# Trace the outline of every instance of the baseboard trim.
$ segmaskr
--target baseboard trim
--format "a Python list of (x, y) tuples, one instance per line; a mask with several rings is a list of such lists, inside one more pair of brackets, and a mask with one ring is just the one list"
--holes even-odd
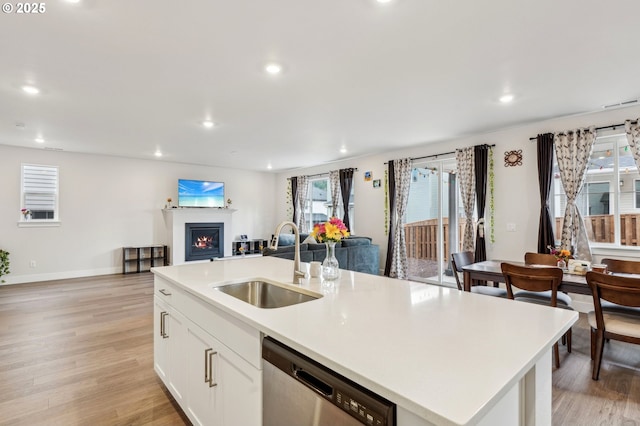
[(65, 279), (114, 274), (123, 272), (121, 267), (108, 267), (110, 268), (90, 269), (86, 270), (66, 271), (39, 274), (13, 275), (2, 276), (2, 278), (6, 281), (0, 285), (26, 284), (27, 283), (47, 281)]

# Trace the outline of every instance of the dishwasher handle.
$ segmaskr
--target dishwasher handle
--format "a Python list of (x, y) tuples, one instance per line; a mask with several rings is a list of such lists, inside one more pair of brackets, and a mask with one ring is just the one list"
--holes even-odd
[(320, 394), (327, 398), (331, 398), (333, 396), (334, 388), (330, 385), (308, 371), (298, 367), (294, 366), (293, 375), (296, 379), (305, 384)]

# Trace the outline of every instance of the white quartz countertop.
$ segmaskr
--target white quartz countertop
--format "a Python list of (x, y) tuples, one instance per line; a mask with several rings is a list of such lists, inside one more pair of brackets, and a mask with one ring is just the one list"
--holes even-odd
[[(443, 287), (342, 270), (340, 281), (328, 285), (317, 278), (305, 280), (300, 286), (292, 284), (293, 261), (268, 256), (153, 268), (153, 272), (222, 310), (282, 342), (429, 421), (438, 424), (465, 425), (475, 423), (487, 413), (495, 404), (578, 319), (576, 312), (468, 293)], [(261, 277), (324, 295), (320, 299), (282, 308), (260, 309), (212, 288), (228, 282)]]

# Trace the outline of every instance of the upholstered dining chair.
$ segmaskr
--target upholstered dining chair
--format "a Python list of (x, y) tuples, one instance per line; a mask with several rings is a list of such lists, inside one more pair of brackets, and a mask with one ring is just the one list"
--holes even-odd
[(587, 282), (592, 292), (594, 305), (594, 311), (588, 312), (588, 321), (591, 328), (591, 355), (594, 360), (592, 376), (592, 380), (598, 380), (601, 366), (605, 339), (612, 339), (631, 343), (640, 344), (640, 314), (632, 314), (628, 312), (604, 311), (601, 302), (608, 301), (620, 306), (632, 307), (636, 308), (640, 307), (640, 278), (635, 278), (590, 271), (586, 276)]
[[(458, 289), (462, 291), (463, 289), (463, 283), (461, 282), (459, 274), (463, 273), (463, 267), (474, 263), (474, 253), (469, 251), (465, 251), (467, 252), (452, 253), (452, 258), (451, 263)], [(472, 282), (471, 292), (474, 293), (487, 295), (506, 298), (507, 296), (507, 291), (503, 288), (480, 285), (473, 285)]]
[[(629, 274), (640, 275), (640, 262), (637, 261), (605, 258), (600, 263), (607, 265), (607, 271), (614, 274)], [(601, 300), (601, 306), (604, 311), (610, 311), (625, 312), (634, 315), (640, 315), (640, 308), (632, 307), (616, 304), (606, 300)]]
[(526, 252), (524, 258), (525, 264), (532, 264), (552, 266), (557, 266), (558, 260), (554, 255), (546, 253)]
[[(557, 266), (557, 260), (555, 256), (551, 254), (544, 253), (526, 252), (524, 258), (525, 264), (532, 265)], [(532, 291), (523, 290), (516, 293), (516, 298), (527, 298), (540, 300), (541, 303), (548, 304), (552, 296), (551, 291), (531, 292)], [(561, 307), (569, 307), (573, 300), (566, 294), (558, 291), (557, 296), (557, 304)]]
[[(501, 268), (505, 281), (508, 298), (529, 303), (542, 304), (552, 307), (573, 310), (569, 305), (565, 305), (559, 304), (559, 294), (558, 289), (563, 277), (563, 271), (555, 267), (546, 267), (524, 266), (506, 263), (502, 263)], [(558, 342), (554, 343), (554, 355), (556, 368), (560, 367)], [(565, 333), (567, 345), (567, 351), (571, 353), (571, 328)], [(550, 295), (549, 299), (530, 297), (534, 293), (547, 293)], [(523, 290), (514, 293), (513, 286)]]

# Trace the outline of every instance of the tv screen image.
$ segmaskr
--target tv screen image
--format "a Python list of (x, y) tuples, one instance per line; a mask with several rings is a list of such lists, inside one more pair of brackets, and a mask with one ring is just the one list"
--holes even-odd
[(193, 180), (179, 179), (178, 184), (178, 207), (225, 207), (224, 183), (220, 182)]

